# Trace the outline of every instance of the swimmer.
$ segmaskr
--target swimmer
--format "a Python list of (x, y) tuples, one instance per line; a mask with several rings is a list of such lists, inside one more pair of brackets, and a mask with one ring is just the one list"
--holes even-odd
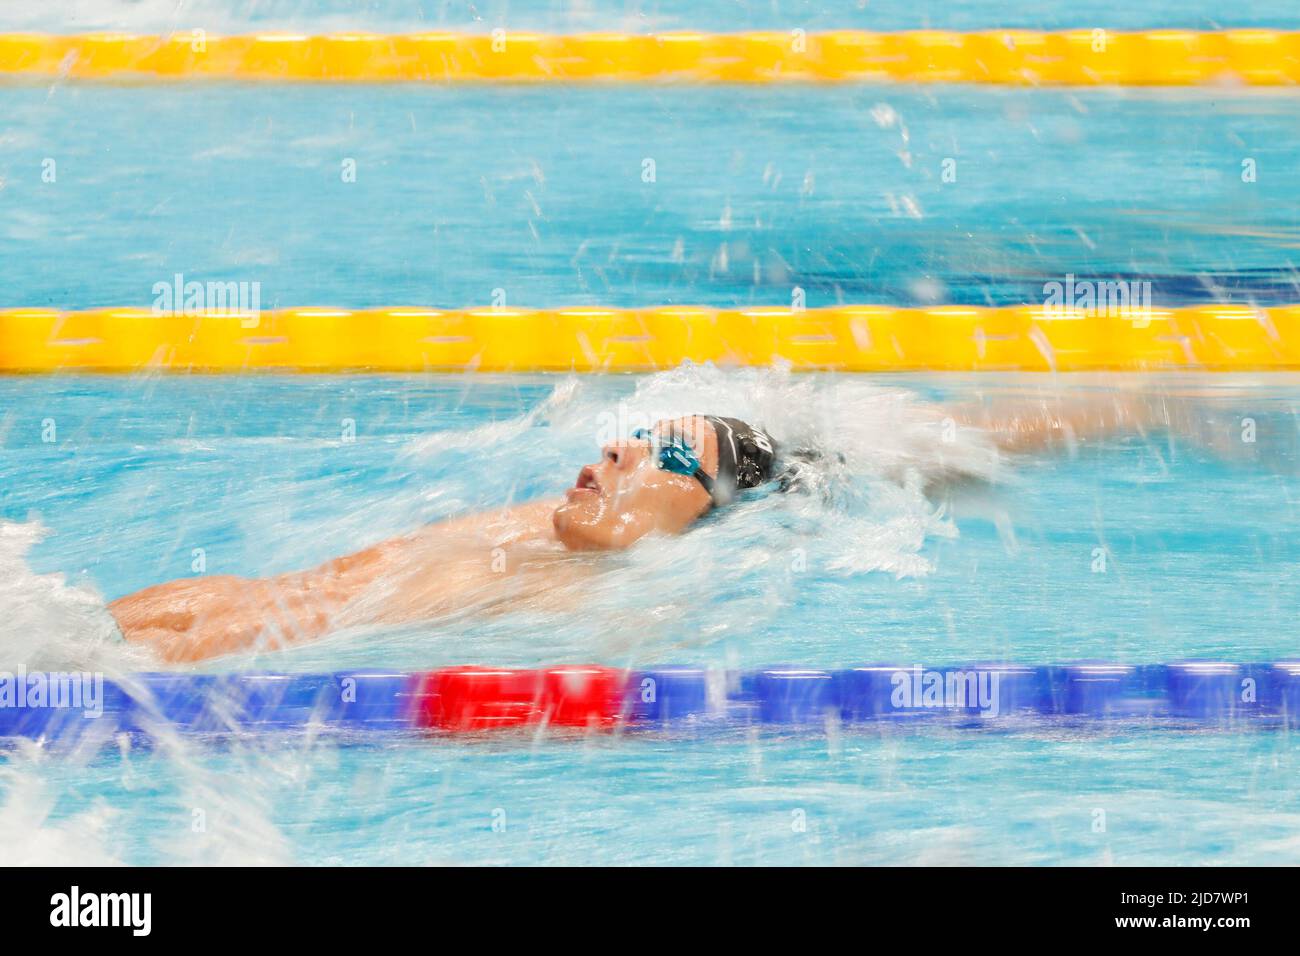
[(678, 534), (711, 509), (728, 504), (737, 493), (772, 480), (777, 448), (768, 433), (731, 417), (692, 416), (663, 422), (603, 448), (600, 460), (584, 467), (563, 497), (439, 522), (311, 569), (258, 580), (221, 576), (178, 580), (150, 587), (108, 605), (126, 641), (151, 647), (164, 660), (183, 663), (253, 648), (274, 648), (309, 640), (344, 627), (429, 620), (474, 606), (492, 606), (523, 599), (543, 600), (559, 581), (582, 573), (582, 568), (564, 559), (575, 552), (620, 550), (651, 534)]
[[(438, 522), (310, 569), (259, 579), (219, 576), (178, 580), (151, 586), (108, 605), (126, 641), (150, 647), (164, 661), (190, 662), (234, 652), (286, 647), (348, 627), (429, 620), (472, 608), (502, 607), (524, 599), (541, 606), (556, 599), (559, 585), (590, 569), (589, 563), (575, 563), (574, 553), (626, 549), (645, 536), (680, 534), (710, 510), (730, 504), (739, 493), (781, 478), (778, 443), (763, 429), (732, 418), (699, 415), (664, 421), (604, 447), (599, 460), (582, 468), (563, 497)], [(1116, 398), (1067, 402), (1057, 399), (1008, 408), (977, 407), (952, 411), (954, 420), (980, 431), (996, 449), (1021, 454), (1117, 433), (1171, 425), (1169, 405)]]

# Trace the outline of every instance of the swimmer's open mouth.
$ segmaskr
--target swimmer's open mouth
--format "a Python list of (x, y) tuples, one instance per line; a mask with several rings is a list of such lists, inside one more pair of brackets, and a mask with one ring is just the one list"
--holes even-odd
[(566, 496), (570, 501), (584, 494), (600, 494), (602, 490), (591, 467), (586, 465), (581, 471), (574, 486), (566, 491)]

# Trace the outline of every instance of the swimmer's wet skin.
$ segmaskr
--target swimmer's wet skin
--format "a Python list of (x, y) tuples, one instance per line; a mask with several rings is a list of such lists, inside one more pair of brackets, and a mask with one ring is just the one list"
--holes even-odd
[[(711, 508), (729, 503), (737, 491), (757, 486), (773, 478), (777, 445), (767, 433), (736, 419), (691, 416), (659, 423), (646, 434), (604, 446), (600, 460), (583, 468), (562, 500), (534, 502), (497, 511), (443, 521), (308, 570), (259, 580), (224, 576), (179, 580), (154, 586), (115, 601), (109, 607), (127, 641), (149, 645), (166, 661), (191, 661), (257, 647), (273, 648), (316, 638), (340, 627), (426, 620), (485, 602), (495, 605), (521, 598), (535, 599), (582, 570), (556, 558), (568, 552), (624, 549), (649, 534), (679, 534)], [(488, 554), (505, 554), (507, 575), (483, 557)]]
[[(625, 549), (648, 535), (678, 535), (714, 507), (730, 504), (736, 493), (779, 478), (778, 444), (767, 432), (736, 419), (697, 415), (658, 422), (652, 430), (605, 446), (598, 461), (583, 467), (562, 500), (545, 500), (442, 521), (310, 569), (258, 580), (223, 576), (179, 580), (152, 586), (108, 605), (127, 641), (150, 646), (164, 661), (192, 661), (254, 648), (272, 649), (303, 642), (346, 627), (424, 621), (473, 607), (500, 608), (518, 600), (558, 601), (564, 584), (590, 572), (590, 565), (564, 560), (569, 553)], [(1109, 398), (1104, 401), (1043, 404), (992, 411), (982, 408), (952, 411), (954, 419), (981, 430), (1002, 451), (1025, 452), (1118, 432), (1178, 426), (1167, 404)]]

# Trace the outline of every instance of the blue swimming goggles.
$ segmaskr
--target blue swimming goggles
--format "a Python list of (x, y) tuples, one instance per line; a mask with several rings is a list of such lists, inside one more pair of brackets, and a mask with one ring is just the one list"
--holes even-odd
[(631, 432), (632, 439), (647, 441), (651, 447), (651, 459), (660, 470), (696, 479), (713, 498), (714, 481), (703, 469), (698, 457), (690, 446), (682, 437), (676, 434), (665, 436), (660, 435), (650, 429), (638, 428)]

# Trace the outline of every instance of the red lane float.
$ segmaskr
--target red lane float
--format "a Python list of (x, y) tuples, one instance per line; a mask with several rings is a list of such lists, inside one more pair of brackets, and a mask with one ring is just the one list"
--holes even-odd
[(522, 670), (466, 666), (426, 672), (420, 688), (417, 720), (420, 726), (448, 731), (471, 731), (535, 724), (593, 729), (615, 726), (621, 718), (627, 677), (623, 670), (596, 666), (572, 666), (538, 670)]

